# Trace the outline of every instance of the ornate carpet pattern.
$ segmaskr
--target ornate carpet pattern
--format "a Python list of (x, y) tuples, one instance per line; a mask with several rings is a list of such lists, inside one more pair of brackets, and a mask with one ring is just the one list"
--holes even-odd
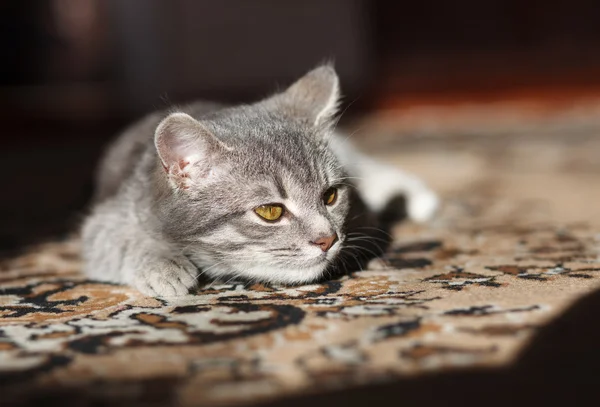
[[(127, 287), (86, 280), (80, 274), (79, 246), (76, 237), (44, 244), (0, 264), (0, 392), (3, 401), (35, 402), (68, 395), (84, 401), (100, 401), (117, 405), (235, 405), (382, 382), (408, 376), (480, 366), (509, 365), (540, 328), (566, 310), (574, 301), (600, 287), (600, 230), (597, 203), (600, 199), (600, 141), (591, 127), (575, 136), (564, 126), (552, 134), (511, 133), (503, 137), (451, 136), (446, 137), (409, 135), (377, 148), (382, 159), (400, 163), (428, 179), (442, 194), (445, 204), (436, 220), (429, 225), (400, 224), (394, 230), (395, 241), (382, 259), (371, 262), (367, 270), (322, 284), (287, 288), (213, 283), (199, 289), (197, 294), (174, 300), (150, 299)], [(387, 123), (387, 131), (394, 132), (394, 123)]]

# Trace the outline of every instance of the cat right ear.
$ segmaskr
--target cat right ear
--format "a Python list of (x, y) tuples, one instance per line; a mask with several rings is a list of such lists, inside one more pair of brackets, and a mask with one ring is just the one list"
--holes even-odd
[(329, 64), (318, 67), (309, 72), (290, 86), (287, 90), (280, 94), (275, 96), (273, 100), (278, 103), (279, 109), (291, 116), (302, 119), (308, 120), (311, 124), (320, 125), (327, 122), (337, 114), (340, 96), (339, 81), (338, 77), (332, 65)]
[(173, 113), (164, 119), (156, 128), (154, 141), (159, 158), (172, 186), (177, 189), (186, 189), (203, 178), (209, 177), (219, 155), (227, 149), (204, 125), (185, 113)]

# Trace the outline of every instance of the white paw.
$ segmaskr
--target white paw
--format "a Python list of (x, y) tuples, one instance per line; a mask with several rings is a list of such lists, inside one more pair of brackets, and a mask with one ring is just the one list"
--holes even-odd
[(407, 211), (410, 219), (416, 222), (425, 222), (431, 219), (436, 212), (439, 206), (439, 199), (435, 193), (427, 189), (424, 189), (416, 193), (409, 195)]
[(193, 264), (186, 259), (171, 260), (169, 259), (161, 259), (146, 263), (144, 268), (138, 270), (132, 280), (131, 285), (143, 293), (149, 296), (160, 297), (166, 297), (183, 296), (189, 294), (190, 289), (194, 288), (197, 283), (198, 270)]

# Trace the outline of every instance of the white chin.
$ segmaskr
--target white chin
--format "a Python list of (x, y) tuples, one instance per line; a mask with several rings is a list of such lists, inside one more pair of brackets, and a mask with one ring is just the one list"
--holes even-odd
[(314, 266), (303, 268), (292, 268), (264, 266), (255, 266), (239, 270), (237, 274), (254, 281), (288, 285), (304, 284), (313, 282), (322, 277), (328, 264), (324, 262), (325, 263)]

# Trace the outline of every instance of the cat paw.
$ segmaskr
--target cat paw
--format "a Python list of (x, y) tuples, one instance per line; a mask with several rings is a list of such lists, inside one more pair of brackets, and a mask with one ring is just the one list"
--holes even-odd
[(168, 297), (183, 296), (189, 294), (189, 291), (197, 285), (198, 270), (193, 264), (186, 259), (181, 259), (176, 261), (168, 259), (161, 259), (145, 266), (143, 269), (138, 270), (132, 280), (131, 285), (146, 295), (156, 297)]
[(439, 206), (439, 199), (435, 193), (427, 189), (423, 189), (417, 193), (413, 193), (408, 200), (407, 212), (410, 219), (416, 222), (425, 222), (431, 219), (435, 214)]

